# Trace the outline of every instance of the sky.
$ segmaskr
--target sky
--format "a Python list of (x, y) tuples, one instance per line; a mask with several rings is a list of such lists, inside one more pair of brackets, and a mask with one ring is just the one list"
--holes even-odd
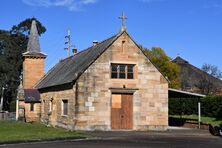
[(65, 49), (65, 37), (69, 28), (71, 32), (71, 45), (77, 46), (78, 52), (92, 45), (93, 40), (101, 41), (118, 33), (122, 22), (117, 18), (124, 12), (127, 17), (126, 23), (127, 31), (136, 42), (141, 45), (148, 48), (157, 47), (163, 48), (169, 57), (174, 58), (179, 55), (197, 67), (201, 68), (203, 64), (207, 63), (218, 66), (221, 71), (222, 69), (222, 0), (0, 0), (1, 9), (0, 10), (0, 29), (8, 30), (14, 25), (18, 24), (27, 18), (35, 17), (46, 27), (47, 31), (40, 36), (41, 51), (48, 55), (45, 65), (46, 72), (60, 60), (66, 58), (68, 54)]

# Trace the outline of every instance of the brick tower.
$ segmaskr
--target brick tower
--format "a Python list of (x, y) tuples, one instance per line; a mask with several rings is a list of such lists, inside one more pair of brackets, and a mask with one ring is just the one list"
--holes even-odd
[(39, 36), (35, 20), (33, 20), (32, 23), (30, 32), (29, 39), (27, 47), (27, 51), (24, 53), (23, 54), (24, 61), (23, 62), (23, 88), (26, 89), (32, 89), (37, 82), (44, 76), (44, 61), (47, 55), (44, 54), (40, 52)]

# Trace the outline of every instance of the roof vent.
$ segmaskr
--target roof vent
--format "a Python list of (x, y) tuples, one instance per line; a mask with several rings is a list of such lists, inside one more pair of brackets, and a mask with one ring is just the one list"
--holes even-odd
[(93, 46), (96, 46), (99, 42), (96, 40), (93, 41)]

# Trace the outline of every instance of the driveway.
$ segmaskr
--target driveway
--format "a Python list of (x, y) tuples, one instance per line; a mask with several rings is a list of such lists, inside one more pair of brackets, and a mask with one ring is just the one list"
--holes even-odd
[(83, 132), (90, 136), (86, 139), (78, 140), (67, 140), (59, 141), (28, 143), (1, 145), (0, 147), (17, 148), (45, 148), (43, 147), (50, 148), (116, 148), (137, 148), (135, 147), (144, 148), (201, 148), (222, 148), (222, 137), (217, 137), (211, 136), (208, 131), (202, 130), (196, 130), (194, 129), (190, 130), (172, 130), (165, 132), (130, 132), (126, 131), (118, 132), (120, 131), (112, 132)]

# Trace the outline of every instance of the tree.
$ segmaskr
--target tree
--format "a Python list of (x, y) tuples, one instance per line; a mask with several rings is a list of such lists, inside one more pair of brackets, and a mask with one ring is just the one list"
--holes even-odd
[(150, 50), (146, 48), (142, 48), (145, 54), (151, 61), (160, 71), (164, 76), (168, 78), (170, 82), (169, 85), (172, 88), (180, 88), (180, 69), (178, 65), (172, 62), (171, 63), (171, 58), (168, 56), (166, 54), (163, 49), (162, 49), (159, 47), (154, 47)]
[(10, 34), (10, 33), (6, 31), (0, 30), (0, 52), (1, 50), (0, 59), (0, 84), (1, 96), (3, 93), (3, 87), (7, 89), (4, 89), (4, 98), (6, 98), (8, 99), (4, 100), (3, 110), (4, 109), (8, 110), (8, 106), (10, 101), (11, 101), (11, 98), (15, 97), (16, 83), (18, 83), (17, 80), (18, 71), (14, 69), (17, 69), (17, 65), (21, 62), (20, 61), (17, 56), (16, 56), (19, 48), (14, 39)]
[[(205, 72), (208, 73), (206, 74), (202, 74), (200, 77), (200, 80), (198, 84), (197, 85), (197, 86), (200, 90), (202, 94), (209, 95), (213, 95), (217, 94), (218, 90), (219, 92), (218, 86), (216, 80), (215, 81), (216, 77), (218, 79), (222, 78), (222, 72), (217, 68), (219, 67), (209, 64), (205, 64), (202, 66), (202, 70)], [(215, 79), (214, 79), (213, 77), (215, 77)], [(211, 75), (212, 77), (210, 77)], [(210, 74), (208, 75), (207, 74), (208, 74)]]
[(28, 37), (28, 34), (29, 36), (32, 21), (35, 20), (36, 22), (37, 28), (39, 35), (40, 35), (46, 32), (46, 29), (36, 18), (32, 17), (34, 18), (29, 18), (21, 22), (17, 25), (14, 25), (10, 31), (10, 33), (15, 35), (15, 34), (19, 35), (17, 34), (23, 35), (27, 37)]
[(209, 64), (205, 64), (202, 66), (202, 70), (214, 77), (219, 78), (217, 79), (221, 79), (222, 77), (222, 73), (217, 66)]
[[(4, 92), (4, 104), (3, 109), (5, 110), (9, 110), (9, 104), (11, 101), (16, 99), (18, 85), (20, 84), (22, 71), (22, 62), (23, 64), (22, 54), (26, 51), (28, 40), (28, 35), (30, 31), (32, 20), (36, 20), (37, 24), (37, 27), (40, 35), (46, 31), (46, 28), (35, 18), (30, 18), (23, 21), (17, 25), (14, 25), (10, 31), (0, 30), (0, 90), (1, 90), (2, 87), (6, 87), (5, 91)], [(1, 96), (2, 95), (2, 91), (0, 91), (0, 95)]]

